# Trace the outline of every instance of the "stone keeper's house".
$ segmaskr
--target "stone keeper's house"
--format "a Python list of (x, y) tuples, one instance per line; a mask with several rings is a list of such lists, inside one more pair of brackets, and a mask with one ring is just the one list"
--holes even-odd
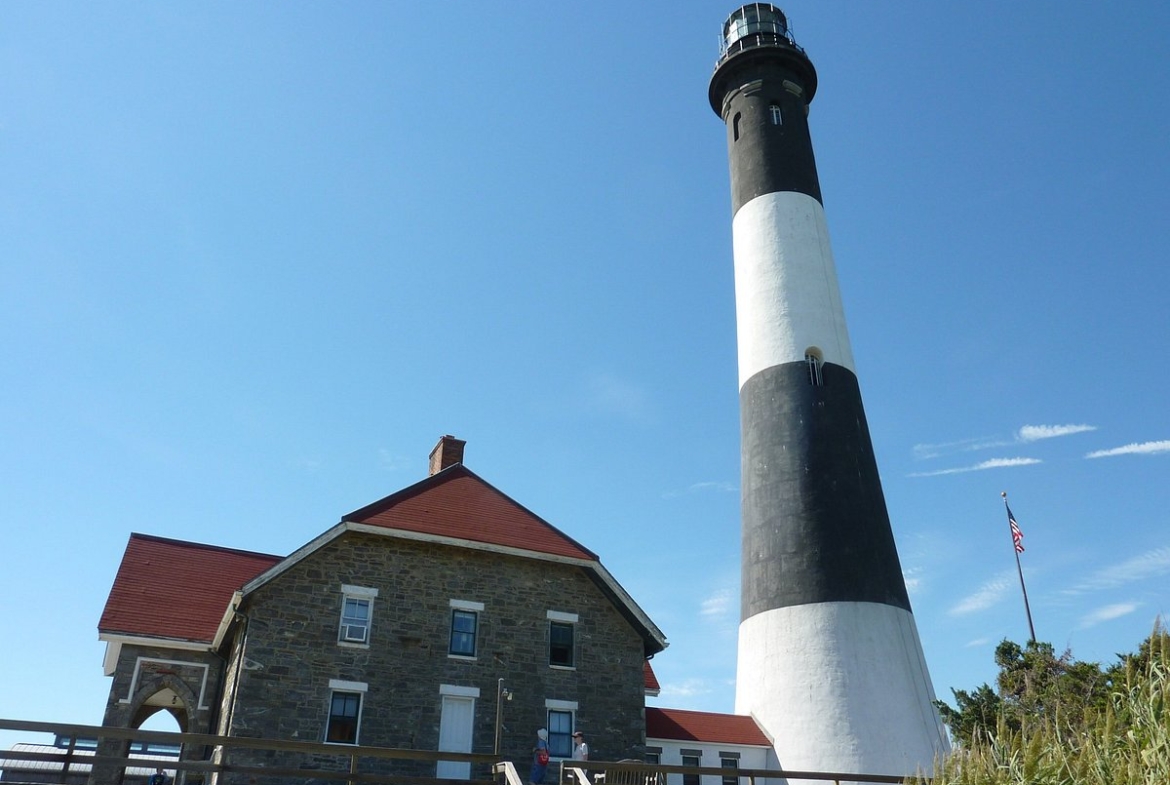
[[(285, 558), (138, 534), (131, 536), (99, 624), (100, 638), (106, 642), (105, 673), (113, 677), (103, 724), (134, 728), (158, 710), (170, 711), (184, 732), (449, 751), (493, 752), (499, 679), (513, 695), (503, 708), (502, 756), (527, 762), (537, 727), (548, 727), (553, 758), (569, 756), (571, 731), (586, 728), (591, 746), (604, 759), (643, 758), (646, 753), (645, 692), (652, 675), (647, 660), (667, 646), (664, 635), (602, 565), (598, 556), (480, 478), (462, 464), (464, 442), (447, 436), (434, 448), (428, 478), (352, 513)], [(470, 763), (443, 763), (407, 772), (398, 762), (395, 772), (444, 777), (468, 777)], [(297, 764), (278, 755), (232, 749), (229, 762), (245, 765)], [(91, 782), (114, 782), (117, 776), (96, 767)]]

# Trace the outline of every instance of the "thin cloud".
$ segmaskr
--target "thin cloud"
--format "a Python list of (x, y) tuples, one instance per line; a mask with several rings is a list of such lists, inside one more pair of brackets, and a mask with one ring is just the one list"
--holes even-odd
[(705, 679), (691, 678), (679, 681), (671, 682), (662, 686), (659, 698), (688, 698), (711, 693), (713, 689)]
[(682, 490), (668, 491), (662, 494), (662, 498), (676, 498), (682, 496), (708, 492), (725, 493), (738, 491), (738, 486), (733, 483), (725, 481), (704, 481), (693, 484)]
[(1109, 566), (1098, 571), (1081, 583), (1063, 592), (1067, 595), (1075, 595), (1114, 588), (1170, 573), (1170, 546), (1151, 550), (1115, 565)]
[(957, 616), (967, 615), (990, 608), (1004, 600), (1013, 585), (1011, 572), (1006, 572), (988, 581), (974, 593), (961, 600), (948, 611), (948, 615)]
[(971, 648), (980, 647), (986, 645), (991, 641), (987, 638), (978, 638), (972, 640), (965, 644), (964, 648)]
[(1132, 454), (1150, 455), (1170, 452), (1170, 440), (1163, 440), (1138, 443), (1133, 443), (1120, 447), (1087, 453), (1084, 458), (1089, 459)]
[(908, 594), (915, 596), (922, 588), (922, 580), (917, 576), (922, 572), (922, 568), (914, 568), (903, 571), (903, 578)]
[(1091, 612), (1082, 618), (1079, 625), (1079, 629), (1086, 629), (1101, 623), (1128, 615), (1136, 611), (1139, 606), (1137, 603), (1128, 602), (1108, 605)]
[(1024, 425), (1017, 431), (1016, 438), (1022, 442), (1032, 442), (1040, 440), (1053, 438), (1097, 430), (1096, 426), (1084, 424), (1070, 424), (1068, 425)]
[(727, 616), (732, 607), (732, 602), (733, 598), (731, 589), (724, 588), (718, 590), (712, 595), (700, 603), (700, 615), (709, 618), (722, 618)]
[(936, 444), (917, 444), (912, 447), (913, 456), (917, 460), (931, 459), (958, 452), (968, 452), (1004, 446), (1008, 443), (1001, 439), (989, 438), (975, 438)]
[(635, 420), (643, 419), (649, 413), (649, 397), (644, 388), (632, 382), (607, 374), (597, 374), (587, 380), (587, 403), (592, 409), (610, 414), (614, 414)]
[(1042, 463), (1041, 459), (1018, 457), (1016, 458), (1000, 458), (992, 459), (970, 466), (945, 469), (928, 472), (918, 472), (909, 474), (908, 477), (928, 477), (964, 473), (992, 469), (1032, 465)]
[(399, 455), (395, 455), (388, 450), (381, 448), (378, 451), (378, 458), (381, 469), (385, 471), (397, 471), (410, 465), (411, 461)]

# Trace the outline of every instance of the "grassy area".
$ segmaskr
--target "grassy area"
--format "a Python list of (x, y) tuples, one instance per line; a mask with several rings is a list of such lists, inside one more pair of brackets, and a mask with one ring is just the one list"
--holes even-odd
[(994, 721), (974, 728), (968, 739), (959, 739), (955, 753), (937, 767), (936, 785), (1170, 785), (1170, 713), (1167, 706), (1170, 660), (1170, 636), (1158, 628), (1136, 655), (1128, 656), (1107, 672), (1108, 676), (1095, 700), (1074, 699), (1029, 705), (1026, 712), (1019, 711), (1020, 701), (1006, 700), (996, 708)]

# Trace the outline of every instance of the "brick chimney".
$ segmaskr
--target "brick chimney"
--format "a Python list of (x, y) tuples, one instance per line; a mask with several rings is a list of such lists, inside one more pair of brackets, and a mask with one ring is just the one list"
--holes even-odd
[(429, 477), (454, 465), (462, 463), (466, 441), (458, 439), (450, 435), (443, 435), (430, 454)]

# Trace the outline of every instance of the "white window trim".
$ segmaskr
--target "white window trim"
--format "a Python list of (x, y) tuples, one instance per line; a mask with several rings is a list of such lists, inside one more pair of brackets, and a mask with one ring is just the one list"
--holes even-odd
[(352, 692), (359, 692), (363, 693), (368, 692), (369, 688), (368, 683), (335, 679), (329, 679), (329, 688), (332, 690)]
[[(375, 602), (379, 592), (378, 588), (342, 584), (341, 614), (339, 620), (337, 639), (337, 644), (342, 647), (350, 648), (369, 649), (372, 630)], [(357, 641), (347, 640), (343, 634), (343, 628), (349, 625), (345, 625), (345, 606), (348, 599), (365, 600), (368, 604), (368, 616), (364, 641)]]
[[(548, 667), (558, 670), (567, 671), (575, 671), (577, 660), (577, 637), (575, 626), (579, 620), (579, 614), (548, 610), (546, 616), (549, 622), (574, 625), (573, 636), (573, 642), (571, 654), (573, 665), (563, 665), (548, 663)], [(551, 623), (550, 625), (549, 655), (551, 660)]]
[[(362, 716), (366, 707), (366, 696), (368, 692), (368, 683), (335, 679), (330, 679), (325, 731), (326, 739), (323, 743), (337, 746), (350, 747), (360, 745)], [(359, 694), (358, 711), (356, 719), (353, 742), (346, 742), (328, 741), (329, 723), (332, 718), (332, 704), (334, 696), (338, 692)]]
[(547, 610), (546, 615), (547, 619), (551, 621), (570, 623), (576, 624), (579, 620), (578, 614), (551, 610)]
[(439, 688), (439, 694), (448, 696), (472, 698), (480, 698), (480, 689), (477, 687), (470, 687), (457, 685), (441, 684)]
[(451, 609), (478, 612), (483, 612), (485, 608), (484, 603), (464, 600), (452, 599), (448, 602)]
[[(448, 632), (448, 646), (447, 655), (449, 659), (465, 661), (476, 661), (480, 642), (479, 637), (481, 619), (480, 615), (484, 609), (484, 603), (451, 599), (450, 606), (452, 613), (449, 619), (450, 625)], [(456, 654), (451, 652), (450, 637), (453, 633), (454, 617), (454, 611), (462, 611), (476, 614), (474, 640), (476, 653), (471, 655), (463, 654)]]
[[(576, 715), (578, 711), (578, 702), (553, 699), (545, 699), (545, 705), (546, 723), (548, 711), (568, 712), (571, 716), (570, 722), (571, 728), (570, 732), (577, 729), (576, 720)], [(572, 752), (572, 739), (570, 736), (570, 753), (568, 757), (552, 756), (551, 760), (567, 760), (571, 759)]]

